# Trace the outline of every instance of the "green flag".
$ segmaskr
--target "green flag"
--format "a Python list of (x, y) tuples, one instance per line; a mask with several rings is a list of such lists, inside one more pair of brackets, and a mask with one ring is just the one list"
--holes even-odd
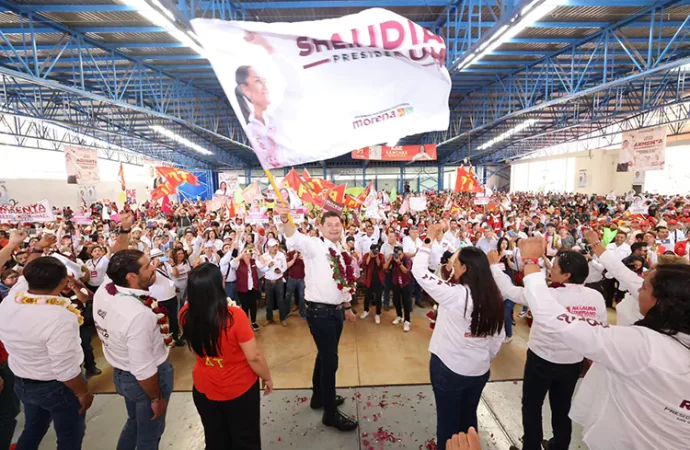
[(391, 203), (394, 203), (397, 199), (397, 192), (396, 187), (393, 187), (390, 194), (390, 199)]

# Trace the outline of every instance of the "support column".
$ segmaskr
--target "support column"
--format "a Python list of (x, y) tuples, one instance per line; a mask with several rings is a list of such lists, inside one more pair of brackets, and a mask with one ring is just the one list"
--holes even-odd
[(366, 173), (367, 165), (366, 162), (363, 166), (362, 173), (362, 185), (363, 187), (367, 185), (366, 180)]
[(439, 192), (444, 190), (444, 167), (443, 163), (438, 165), (437, 180), (438, 182), (437, 187), (437, 191)]
[(399, 184), (398, 191), (404, 194), (405, 175), (405, 171), (404, 166), (401, 166), (400, 169), (400, 180)]
[(251, 170), (252, 169), (248, 168), (246, 169), (245, 170), (245, 176), (247, 184), (251, 184)]
[(419, 174), (417, 176), (417, 188), (416, 190), (418, 193), (421, 192), (421, 178)]

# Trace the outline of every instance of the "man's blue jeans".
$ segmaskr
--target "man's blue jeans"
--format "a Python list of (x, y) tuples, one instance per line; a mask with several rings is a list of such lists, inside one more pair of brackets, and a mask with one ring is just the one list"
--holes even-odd
[(515, 303), (507, 298), (504, 302), (505, 316), (505, 325), (506, 337), (512, 337), (513, 335), (512, 328), (513, 314)]
[[(128, 416), (117, 445), (117, 450), (155, 450), (159, 449), (159, 443), (165, 428), (165, 415), (152, 422), (153, 412), (150, 400), (132, 373), (118, 369), (114, 369), (114, 381), (117, 392), (124, 397)], [(173, 389), (174, 370), (169, 360), (158, 366), (158, 378), (160, 390), (164, 399), (169, 400)]]
[(80, 450), (85, 432), (85, 415), (79, 415), (81, 406), (76, 396), (64, 383), (57, 381), (38, 381), (28, 380), (16, 377), (14, 383), (14, 389), (17, 396), (24, 405), (25, 413), (25, 426), (17, 444), (17, 450), (37, 450), (52, 421), (57, 437), (57, 450)]
[(276, 307), (279, 311), (280, 320), (282, 321), (286, 320), (289, 313), (289, 304), (285, 297), (284, 290), (284, 283), (280, 280), (273, 282), (266, 280), (264, 284), (266, 303), (266, 317), (267, 321), (273, 321), (273, 312)]
[(313, 397), (323, 403), (325, 416), (332, 416), (338, 411), (335, 403), (336, 397), (336, 375), (338, 367), (338, 347), (343, 327), (344, 317), (344, 311), (333, 306), (316, 308), (313, 304), (307, 310), (307, 322), (317, 348), (317, 353), (312, 380)]
[(236, 284), (236, 282), (228, 282), (226, 281), (225, 285), (225, 289), (226, 295), (239, 305), (240, 303), (237, 297)]
[(385, 274), (384, 282), (383, 295), (383, 307), (389, 307), (391, 299), (392, 281), (392, 270)]
[(304, 299), (305, 286), (304, 279), (296, 279), (290, 277), (287, 282), (286, 291), (286, 300), (288, 308), (293, 297), (294, 299), (294, 304), (299, 305), (299, 313), (301, 318), (306, 318), (306, 309)]

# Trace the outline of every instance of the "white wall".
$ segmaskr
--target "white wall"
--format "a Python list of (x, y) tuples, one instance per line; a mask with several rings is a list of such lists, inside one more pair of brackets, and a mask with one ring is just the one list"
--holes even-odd
[[(20, 204), (26, 204), (46, 199), (54, 206), (69, 206), (74, 209), (79, 206), (78, 185), (68, 185), (65, 164), (64, 153), (60, 151), (41, 150), (0, 145), (0, 180), (5, 182), (10, 200), (14, 199)], [(119, 181), (119, 171), (120, 163), (99, 158), (99, 166), (101, 183), (97, 185), (96, 190), (98, 199), (119, 200), (121, 189)], [(150, 197), (146, 188), (148, 176), (144, 167), (123, 163), (126, 185), (128, 189), (137, 189), (137, 202), (142, 202)]]

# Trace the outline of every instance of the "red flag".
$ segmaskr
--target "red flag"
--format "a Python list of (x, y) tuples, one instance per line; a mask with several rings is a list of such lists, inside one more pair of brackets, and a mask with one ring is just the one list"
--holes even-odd
[(166, 195), (162, 197), (161, 211), (167, 215), (168, 214), (173, 214), (173, 211), (171, 203), (169, 198), (168, 195)]
[(325, 190), (325, 196), (330, 199), (335, 203), (340, 204), (344, 203), (346, 185), (342, 184)]
[(176, 188), (171, 185), (169, 181), (166, 180), (166, 182), (162, 184), (155, 189), (151, 193), (151, 201), (155, 201), (176, 192)]
[(364, 202), (368, 196), (373, 186), (373, 181), (370, 181), (369, 184), (365, 190), (357, 196), (357, 200), (361, 203), (360, 204), (364, 203)]
[(300, 177), (293, 168), (284, 179), (283, 182), (288, 187), (295, 191), (297, 195), (303, 202), (323, 205), (323, 202), (315, 200), (315, 196), (308, 186)]
[(119, 174), (121, 186), (121, 190), (124, 191), (126, 190), (126, 185), (124, 175), (124, 171), (123, 164), (121, 161), (119, 169)]
[(156, 169), (160, 175), (168, 181), (169, 181), (172, 186), (176, 187), (183, 183), (188, 183), (197, 186), (200, 184), (196, 176), (188, 172), (181, 169), (174, 168), (168, 167), (156, 167)]
[(359, 209), (361, 207), (362, 203), (358, 200), (352, 196), (348, 194), (346, 194), (344, 203), (346, 208), (353, 210)]
[(466, 192), (483, 193), (484, 191), (481, 185), (477, 182), (476, 177), (472, 168), (468, 171), (464, 167), (458, 167), (457, 172), (456, 182), (454, 192)]

